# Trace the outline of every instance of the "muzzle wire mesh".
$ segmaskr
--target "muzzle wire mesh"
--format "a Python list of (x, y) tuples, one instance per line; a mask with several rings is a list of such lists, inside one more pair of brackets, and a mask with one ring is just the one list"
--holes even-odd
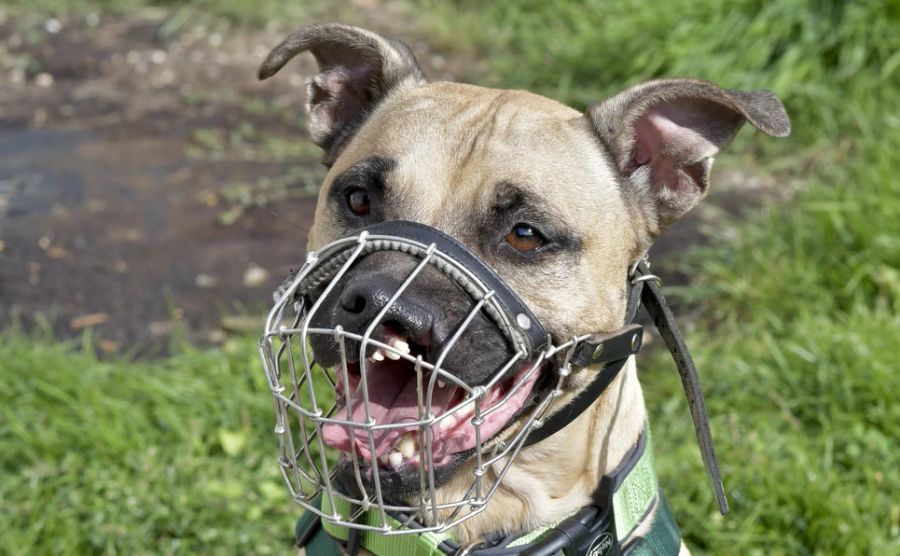
[[(306, 263), (282, 289), (268, 318), (258, 347), (274, 402), (281, 471), (293, 499), (306, 509), (337, 525), (389, 535), (445, 531), (483, 511), (518, 453), (529, 432), (540, 423), (571, 369), (568, 361), (580, 338), (532, 354), (510, 324), (512, 317), (495, 301), (495, 294), (475, 274), (432, 244), (428, 245), (400, 236), (371, 235), (364, 231), (358, 235), (336, 241), (308, 255)], [(435, 267), (467, 292), (473, 301), (470, 308), (433, 363), (372, 337), (391, 308), (429, 264)], [(330, 328), (310, 326), (315, 314), (356, 262), (376, 251), (400, 251), (420, 260), (361, 334), (345, 330), (340, 324)], [(371, 363), (366, 355), (374, 348), (411, 364), (416, 384), (419, 417), (414, 421), (379, 423), (372, 415), (369, 386)], [(482, 385), (469, 385), (444, 366), (445, 359), (479, 314), (486, 312), (514, 348), (514, 354)], [(450, 500), (451, 493), (441, 491), (435, 479), (435, 435), (445, 420), (465, 418), (473, 426), (475, 441), (470, 485)], [(412, 430), (417, 440), (418, 493), (415, 499), (385, 500), (376, 446), (376, 434)], [(518, 418), (522, 426), (484, 438), (482, 426), (492, 414), (502, 409), (523, 387), (534, 386), (542, 366), (560, 353), (565, 355), (557, 368), (559, 381)], [(336, 488), (334, 475), (338, 450), (325, 444), (321, 427), (329, 425), (344, 427), (350, 439), (350, 450), (344, 455), (352, 469), (357, 494), (347, 488)], [(337, 368), (323, 368), (315, 363), (309, 339), (314, 336), (331, 337), (341, 358)], [(437, 381), (462, 389), (465, 398), (437, 416), (430, 413)], [(353, 392), (347, 343), (358, 343), (359, 393)], [(503, 381), (514, 381), (491, 407), (483, 407), (487, 395)], [(362, 398), (364, 422), (354, 421), (352, 407), (357, 395)], [(369, 461), (358, 451), (357, 431), (364, 431)], [(347, 418), (337, 417), (339, 383)], [(325, 287), (312, 302), (307, 295), (312, 287)], [(321, 492), (325, 501), (320, 509), (312, 502)], [(465, 464), (456, 473), (466, 473)], [(349, 506), (351, 512), (338, 511)]]

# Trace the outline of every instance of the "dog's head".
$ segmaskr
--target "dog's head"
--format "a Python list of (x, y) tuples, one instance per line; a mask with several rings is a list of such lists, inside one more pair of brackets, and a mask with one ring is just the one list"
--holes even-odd
[[(312, 140), (323, 148), (329, 171), (320, 192), (309, 248), (313, 250), (381, 221), (404, 220), (423, 223), (456, 238), (496, 271), (530, 307), (554, 339), (617, 329), (622, 324), (626, 303), (626, 270), (645, 253), (654, 237), (693, 207), (708, 191), (712, 157), (730, 142), (745, 121), (769, 135), (785, 136), (790, 125), (780, 101), (769, 91), (728, 91), (703, 81), (680, 79), (656, 81), (636, 86), (580, 112), (549, 99), (523, 91), (496, 90), (446, 82), (428, 83), (408, 47), (365, 30), (342, 25), (319, 25), (298, 31), (273, 50), (259, 71), (262, 79), (274, 74), (295, 55), (306, 50), (314, 54), (320, 69), (307, 91)], [(374, 335), (387, 345), (399, 343), (425, 357), (435, 357), (452, 337), (472, 304), (469, 296), (443, 274), (429, 266), (389, 308)], [(415, 261), (398, 252), (382, 251), (359, 260), (322, 301), (315, 324), (362, 333), (415, 266)], [(485, 383), (514, 350), (488, 316), (479, 313), (447, 354), (443, 364), (472, 386)], [(387, 422), (405, 417), (408, 408), (402, 407), (412, 376), (407, 363), (370, 353), (369, 386), (380, 419)], [(387, 497), (407, 498), (420, 487), (415, 466), (385, 462), (385, 455), (401, 440), (399, 433), (379, 437), (373, 454), (365, 442), (357, 446), (380, 471)], [(442, 454), (435, 466), (436, 481), (443, 482), (472, 454), (472, 436), (461, 427), (435, 432)], [(327, 366), (341, 362), (333, 341), (313, 340), (316, 360)], [(339, 428), (322, 432), (331, 445), (348, 451), (356, 438)], [(490, 429), (497, 433), (522, 414), (514, 411)], [(533, 394), (552, 386), (538, 379)], [(352, 483), (353, 469), (345, 467), (346, 483)], [(358, 371), (358, 356), (346, 363)], [(453, 394), (446, 394), (445, 406), (453, 403)]]

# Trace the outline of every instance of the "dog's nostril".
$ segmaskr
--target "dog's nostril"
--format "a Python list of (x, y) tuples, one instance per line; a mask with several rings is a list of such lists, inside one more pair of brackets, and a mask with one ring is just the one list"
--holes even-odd
[(341, 300), (341, 305), (347, 312), (355, 314), (360, 314), (365, 311), (367, 304), (365, 297), (358, 295), (346, 295)]

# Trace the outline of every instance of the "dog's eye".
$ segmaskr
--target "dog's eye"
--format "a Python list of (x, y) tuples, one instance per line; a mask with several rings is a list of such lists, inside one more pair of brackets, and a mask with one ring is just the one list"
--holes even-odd
[(510, 245), (519, 251), (523, 252), (536, 250), (545, 243), (545, 239), (541, 233), (534, 227), (524, 223), (520, 223), (515, 225), (505, 238)]
[(368, 191), (362, 188), (356, 188), (352, 189), (346, 193), (346, 198), (347, 204), (351, 211), (358, 216), (365, 216), (369, 214), (371, 209), (371, 203)]

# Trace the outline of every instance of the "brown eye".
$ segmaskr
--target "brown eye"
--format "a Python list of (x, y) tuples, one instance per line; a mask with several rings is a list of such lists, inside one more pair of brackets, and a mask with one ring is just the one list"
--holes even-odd
[(544, 244), (544, 238), (537, 229), (527, 224), (520, 223), (515, 225), (505, 238), (510, 245), (519, 251), (525, 252), (536, 250)]
[(346, 197), (348, 206), (352, 212), (358, 216), (365, 216), (369, 214), (371, 209), (371, 204), (369, 194), (365, 189), (359, 188), (355, 188), (347, 193)]

